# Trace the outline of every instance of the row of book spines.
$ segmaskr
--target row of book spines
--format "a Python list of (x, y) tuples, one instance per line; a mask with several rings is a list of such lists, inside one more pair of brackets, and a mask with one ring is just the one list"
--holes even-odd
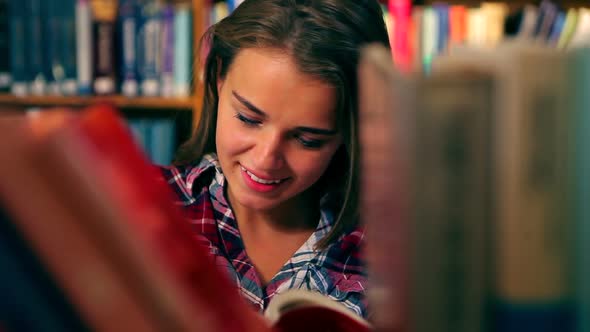
[(481, 48), (495, 47), (505, 39), (514, 37), (534, 39), (562, 49), (583, 46), (590, 34), (590, 8), (569, 8), (566, 12), (550, 1), (542, 1), (539, 7), (532, 5), (525, 5), (517, 15), (510, 15), (508, 4), (500, 2), (483, 2), (479, 7), (441, 3), (430, 6), (412, 6), (409, 0), (390, 0), (389, 5), (384, 7), (384, 13), (390, 35), (394, 60), (401, 69), (408, 71), (428, 71), (434, 57), (462, 46)]
[(62, 95), (113, 94), (119, 92), (127, 96), (144, 95), (148, 96), (183, 97), (191, 95), (192, 75), (192, 10), (189, 4), (161, 4), (157, 1), (140, 4), (134, 0), (121, 1), (119, 6), (104, 16), (104, 9), (82, 0), (51, 0), (47, 1), (31, 0), (22, 1), (14, 0), (7, 6), (5, 0), (0, 0), (0, 15), (5, 15), (10, 23), (0, 30), (0, 78), (0, 89), (10, 90), (17, 95)]

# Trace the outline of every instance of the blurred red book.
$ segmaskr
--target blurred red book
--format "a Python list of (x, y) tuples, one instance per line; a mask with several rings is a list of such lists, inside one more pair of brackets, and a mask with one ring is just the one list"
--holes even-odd
[(265, 317), (255, 312), (239, 294), (235, 285), (217, 267), (193, 236), (191, 229), (174, 203), (170, 189), (136, 144), (123, 118), (110, 105), (91, 106), (82, 112), (40, 112), (34, 118), (14, 117), (0, 120), (0, 127), (9, 139), (0, 144), (0, 154), (16, 156), (8, 163), (0, 163), (0, 204), (11, 216), (18, 229), (28, 241), (92, 330), (103, 331), (121, 330), (138, 331), (160, 330), (213, 331), (278, 331), (313, 330), (358, 331), (369, 330), (368, 324), (335, 302), (316, 294), (292, 296), (287, 293), (273, 301)]

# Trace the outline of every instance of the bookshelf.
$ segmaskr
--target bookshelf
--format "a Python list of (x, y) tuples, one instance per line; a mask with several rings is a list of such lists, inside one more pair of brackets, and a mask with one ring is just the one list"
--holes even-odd
[[(124, 112), (132, 111), (130, 112), (140, 111), (144, 114), (159, 113), (162, 111), (168, 111), (192, 113), (192, 119), (198, 119), (202, 102), (201, 82), (198, 78), (197, 72), (193, 70), (192, 77), (192, 82), (194, 82), (192, 95), (187, 97), (147, 97), (143, 96), (129, 97), (120, 94), (103, 96), (94, 95), (88, 96), (39, 96), (29, 95), (21, 97), (13, 95), (9, 93), (0, 93), (0, 108), (4, 108), (14, 110), (25, 110), (32, 107), (40, 107), (44, 108), (59, 107), (71, 107), (75, 108), (87, 106), (99, 102), (107, 102), (112, 104)], [(207, 12), (205, 1), (199, 0), (167, 0), (171, 3), (190, 3), (192, 8), (193, 18), (192, 24), (194, 44), (192, 56), (195, 58), (197, 42), (206, 29), (205, 25)]]
[(145, 97), (136, 97), (132, 98), (120, 95), (106, 96), (32, 96), (20, 97), (9, 94), (0, 94), (0, 106), (25, 107), (59, 107), (63, 106), (68, 107), (82, 107), (99, 102), (107, 102), (112, 104), (121, 109), (126, 109), (158, 110), (162, 109), (173, 110), (192, 111), (197, 102), (195, 97), (177, 98)]

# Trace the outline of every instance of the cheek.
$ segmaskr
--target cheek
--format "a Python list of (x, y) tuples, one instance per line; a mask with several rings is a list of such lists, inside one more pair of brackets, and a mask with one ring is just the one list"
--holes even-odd
[(248, 143), (251, 139), (248, 133), (234, 116), (231, 111), (223, 110), (220, 109), (218, 115), (216, 131), (216, 143), (218, 155), (230, 155), (238, 153), (247, 147)]
[(298, 158), (294, 158), (294, 164), (292, 164), (297, 173), (299, 173), (300, 178), (303, 178), (306, 185), (311, 185), (317, 181), (324, 173), (328, 167), (331, 161), (336, 149), (335, 148), (328, 151), (320, 156), (305, 158), (300, 157)]

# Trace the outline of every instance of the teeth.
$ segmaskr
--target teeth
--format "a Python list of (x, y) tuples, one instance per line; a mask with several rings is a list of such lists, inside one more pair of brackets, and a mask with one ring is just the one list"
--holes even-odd
[(247, 173), (250, 177), (250, 178), (256, 182), (263, 184), (276, 184), (282, 181), (280, 180), (266, 180), (258, 178), (258, 177), (243, 167), (241, 165), (241, 169)]

